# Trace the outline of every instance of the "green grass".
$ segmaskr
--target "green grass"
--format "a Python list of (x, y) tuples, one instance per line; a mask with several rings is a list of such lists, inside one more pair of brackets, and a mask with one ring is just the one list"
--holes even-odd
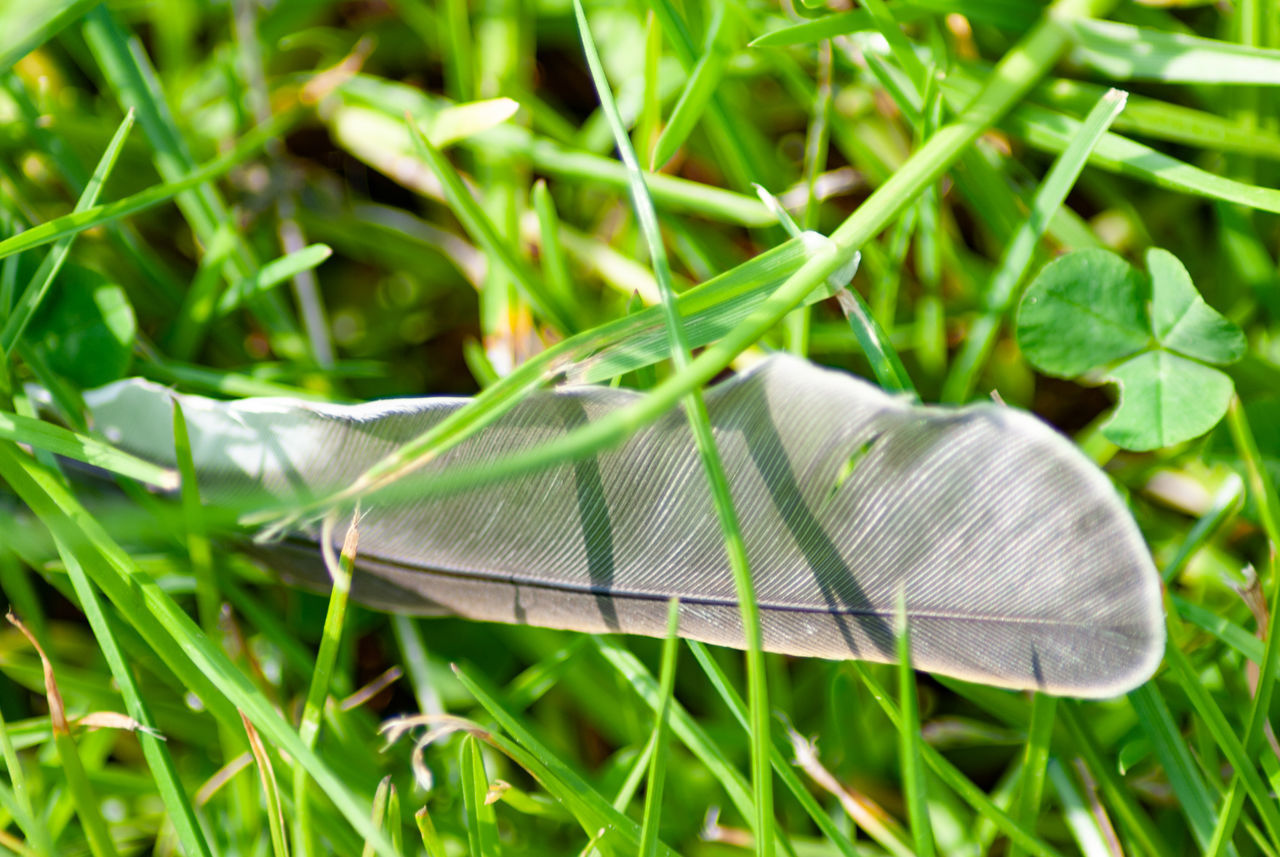
[[(1268, 0), (1169, 8), (1118, 0), (1000, 3), (965, 0), (876, 0), (839, 13), (812, 4), (624, 2), (542, 3), (90, 3), (0, 4), (0, 557), (0, 588), (52, 669), (14, 625), (0, 629), (0, 854), (834, 854), (1280, 854), (1280, 764), (1269, 729), (1277, 681), (1275, 552), (1280, 536), (1280, 279), (1277, 275), (1280, 13)], [(1001, 691), (887, 665), (821, 662), (691, 644), (384, 615), (274, 581), (227, 540), (230, 512), (206, 505), (177, 474), (116, 450), (85, 422), (81, 393), (117, 375), (144, 375), (188, 392), (351, 401), (400, 394), (476, 394), (474, 402), (314, 509), (257, 509), (264, 527), (355, 498), (467, 439), (549, 382), (621, 383), (647, 392), (633, 405), (493, 467), (453, 471), (434, 490), (508, 478), (605, 448), (679, 407), (698, 438), (752, 641), (751, 571), (700, 397), (704, 385), (781, 347), (932, 403), (998, 396), (1050, 419), (1104, 465), (1137, 518), (1168, 587), (1169, 653), (1155, 679), (1123, 698), (1089, 703)], [(1024, 356), (1016, 308), (1050, 260), (1077, 250), (1108, 251), (1139, 272), (1163, 264), (1154, 320), (1122, 355), (1061, 339), (1071, 326), (1049, 312)], [(1193, 380), (1214, 374), (1207, 433), (1185, 421), (1145, 446), (1107, 428), (1121, 378), (1134, 403), (1141, 393), (1121, 358), (1168, 353), (1201, 373), (1142, 379), (1199, 406), (1211, 396)], [(120, 711), (135, 728), (88, 728), (79, 718)], [(1045, 363), (1043, 343), (1073, 349), (1071, 372)], [(191, 472), (181, 411), (174, 411), (181, 474)], [(1144, 401), (1166, 424), (1170, 406), (1156, 393)], [(350, 558), (331, 558), (343, 585)]]

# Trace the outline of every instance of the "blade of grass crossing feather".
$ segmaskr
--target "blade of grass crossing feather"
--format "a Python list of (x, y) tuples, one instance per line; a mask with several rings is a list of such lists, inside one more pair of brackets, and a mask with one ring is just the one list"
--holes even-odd
[(0, 258), (50, 243), (165, 202), (185, 191), (206, 183), (232, 170), (295, 123), (303, 113), (296, 109), (277, 115), (267, 122), (249, 131), (228, 151), (173, 181), (152, 187), (114, 202), (94, 206), (82, 212), (74, 212), (45, 222), (0, 241)]
[[(683, 402), (705, 472), (734, 579), (747, 649), (748, 697), (752, 715), (751, 754), (755, 809), (754, 824), (757, 853), (769, 857), (774, 853), (772, 784), (768, 753), (770, 727), (759, 615), (745, 545), (731, 494), (700, 390), (695, 387), (686, 394)], [(675, 372), (686, 370), (691, 361), (655, 211), (637, 158), (631, 146), (598, 55), (580, 0), (574, 0), (574, 9), (589, 68), (618, 149), (628, 171), (633, 206), (648, 247), (659, 287)]]
[(900, 596), (897, 611), (896, 643), (898, 660), (897, 669), (901, 718), (898, 727), (902, 784), (915, 851), (918, 857), (932, 857), (936, 852), (930, 817), (924, 772), (921, 763), (921, 747), (919, 712), (914, 673), (911, 664), (910, 630), (907, 615), (905, 596)]
[[(333, 678), (342, 637), (356, 554), (358, 549), (358, 511), (348, 530), (340, 556), (335, 561), (330, 551), (326, 551), (325, 561), (330, 573), (332, 584), (320, 645), (316, 657), (299, 727), (299, 738), (309, 748), (315, 748), (329, 690), (334, 684)], [(297, 853), (304, 856), (316, 853), (311, 819), (312, 815), (308, 773), (302, 765), (293, 768), (294, 838)], [(331, 534), (327, 532), (333, 521), (332, 517), (326, 520), (326, 534), (321, 546), (333, 545)]]
[[(454, 670), (458, 679), (485, 710), (512, 738), (490, 733), (486, 739), (527, 771), (576, 818), (588, 834), (594, 836), (603, 828), (608, 828), (607, 836), (621, 836), (621, 842), (611, 840), (610, 845), (621, 847), (624, 853), (634, 853), (640, 842), (639, 825), (613, 807), (554, 753), (539, 741), (525, 725), (498, 702), (494, 695), (464, 669), (455, 665)], [(660, 846), (660, 853), (667, 855), (674, 854), (665, 846)]]
[[(797, 776), (793, 765), (788, 761), (778, 743), (774, 742), (771, 754), (771, 762), (778, 777), (791, 792), (829, 842), (847, 857), (853, 857), (857, 852), (846, 835), (835, 826), (826, 810), (820, 806)], [(751, 730), (747, 707), (704, 644), (687, 640), (690, 649), (726, 705), (745, 731)], [(638, 659), (624, 649), (610, 644), (603, 644), (598, 646), (608, 662), (621, 672), (646, 702), (656, 709), (658, 703), (657, 684)], [(671, 711), (673, 731), (692, 752), (715, 772), (718, 765), (731, 772), (716, 748), (694, 720), (678, 704)], [(909, 842), (902, 838), (895, 838), (890, 833), (881, 839), (874, 830), (869, 833), (888, 850), (899, 855), (910, 854)], [(706, 762), (707, 758), (714, 758), (716, 766)], [(724, 777), (718, 777), (723, 784), (727, 781)], [(733, 789), (726, 787), (732, 798)]]
[[(13, 307), (0, 334), (0, 353), (7, 354), (12, 351), (15, 345), (47, 294), (69, 253), (73, 236), (69, 236), (54, 244)], [(117, 160), (134, 122), (134, 113), (128, 111), (103, 153), (91, 177), (77, 201), (73, 214), (83, 214), (94, 206)]]
[(178, 400), (175, 396), (172, 400), (175, 457), (181, 477), (181, 502), (186, 525), (186, 540), (191, 566), (195, 578), (199, 622), (207, 633), (216, 633), (220, 609), (218, 592), (214, 577), (211, 546), (207, 535), (197, 477), (184, 413)]
[(1164, 771), (1194, 837), (1202, 850), (1208, 847), (1212, 837), (1215, 820), (1214, 801), (1175, 723), (1167, 705), (1154, 684), (1150, 682), (1129, 693), (1128, 698), (1138, 717), (1138, 721), (1151, 742), (1153, 750)]
[(58, 481), (8, 444), (0, 444), (0, 475), (41, 522), (68, 545), (98, 588), (110, 599), (160, 658), (224, 725), (241, 722), (247, 714), (257, 728), (299, 764), (304, 765), (342, 815), (360, 834), (377, 838), (381, 857), (397, 857), (383, 836), (370, 826), (367, 809), (325, 763), (299, 740), (273, 706), (151, 578), (139, 570), (136, 564)]
[(82, 609), (123, 699), (128, 713), (138, 725), (136, 735), (166, 810), (166, 817), (173, 828), (186, 854), (209, 856), (211, 852), (200, 827), (173, 760), (143, 697), (131, 667), (117, 639), (114, 623), (103, 610), (98, 594), (74, 553), (55, 537), (59, 552)]
[(723, 77), (727, 57), (717, 44), (725, 21), (724, 2), (712, 3), (712, 21), (708, 27), (701, 54), (689, 75), (684, 88), (655, 146), (652, 161), (655, 168), (660, 168), (670, 160), (684, 143), (696, 124), (701, 118)]
[(71, 431), (45, 421), (13, 413), (0, 412), (0, 438), (26, 444), (32, 447), (75, 460), (167, 490), (178, 487), (178, 475), (174, 470), (156, 465), (119, 450), (97, 438)]
[[(929, 744), (921, 744), (920, 748), (924, 760), (943, 783), (949, 787), (976, 811), (997, 826), (1012, 842), (1016, 842), (1029, 854), (1041, 855), (1045, 857), (1060, 857), (1059, 852), (1001, 809), (979, 788)], [(897, 707), (863, 662), (854, 661), (849, 664), (866, 686), (877, 703), (887, 716), (895, 729), (901, 729), (901, 716)]]
[(575, 334), (582, 328), (574, 315), (547, 287), (527, 262), (520, 258), (494, 225), (443, 154), (429, 141), (417, 122), (410, 117), (406, 117), (417, 154), (425, 161), (441, 183), (450, 208), (471, 237), (485, 252), (488, 258), (497, 262), (514, 282), (522, 295), (542, 318), (567, 335)]
[[(175, 396), (172, 402), (175, 457), (181, 477), (180, 495), (188, 554), (196, 586), (197, 615), (200, 626), (211, 639), (217, 639), (221, 608), (220, 597), (213, 567), (211, 546), (208, 538), (205, 510), (201, 500), (184, 412)], [(256, 828), (259, 815), (258, 800), (246, 778), (237, 778), (231, 788), (231, 801), (244, 811), (236, 820), (237, 834), (241, 836)], [(243, 740), (226, 722), (218, 722), (217, 740), (224, 762), (229, 763), (243, 752)], [(302, 766), (295, 766), (295, 771), (302, 770)]]
[(1036, 246), (1044, 234), (1054, 214), (1062, 205), (1088, 160), (1091, 153), (1125, 105), (1127, 94), (1113, 88), (1105, 93), (1093, 107), (1067, 146), (1051, 167), (1032, 200), (1030, 212), (1009, 241), (983, 297), (984, 312), (973, 322), (964, 344), (945, 381), (942, 396), (942, 401), (957, 403), (965, 401), (971, 393), (983, 364), (989, 355), (1001, 322), (1012, 306), (1032, 261)]
[[(856, 248), (876, 234), (924, 188), (938, 177), (982, 131), (1003, 114), (1041, 77), (1068, 45), (1060, 22), (1076, 15), (1093, 13), (1108, 7), (1113, 0), (1058, 0), (1040, 21), (996, 66), (987, 84), (956, 121), (939, 130), (838, 228), (830, 241), (812, 250), (806, 262), (741, 322), (698, 355), (686, 369), (676, 371), (635, 404), (612, 413), (558, 439), (479, 469), (456, 469), (452, 478), (442, 477), (435, 485), (442, 492), (454, 486), (487, 484), (595, 453), (664, 415), (687, 394), (709, 382), (745, 349), (754, 343), (852, 257)], [(315, 502), (315, 508), (326, 508), (380, 488), (435, 456), (438, 438), (457, 424), (443, 425), (411, 441), (367, 471), (349, 489)], [(474, 406), (458, 413), (472, 420)]]
[(1255, 762), (1251, 760), (1240, 739), (1196, 674), (1186, 656), (1173, 644), (1167, 649), (1167, 659), (1192, 704), (1244, 787), (1245, 791), (1254, 802), (1271, 842), (1280, 843), (1280, 811), (1266, 783), (1261, 779)]
[(72, 737), (52, 665), (40, 643), (11, 611), (7, 616), (8, 621), (22, 633), (36, 651), (43, 668), (44, 690), (49, 710), (53, 743), (58, 758), (60, 770), (76, 814), (80, 821), (90, 853), (95, 857), (113, 857), (117, 854), (106, 822), (101, 812), (101, 798), (96, 794), (85, 769), (75, 742)]
[(674, 694), (679, 617), (679, 605), (677, 599), (672, 599), (669, 604), (668, 633), (663, 646), (660, 686), (660, 696), (651, 743), (653, 748), (648, 769), (645, 804), (641, 834), (640, 857), (653, 857), (657, 854), (658, 832), (664, 781), (666, 773), (668, 720)]
[[(1033, 830), (1039, 816), (1057, 704), (1056, 698), (1042, 693), (1033, 693), (1032, 698), (1030, 724), (1018, 781), (1016, 802), (1011, 815), (1015, 820)], [(1018, 845), (1010, 845), (1008, 857), (1022, 857), (1023, 851)]]

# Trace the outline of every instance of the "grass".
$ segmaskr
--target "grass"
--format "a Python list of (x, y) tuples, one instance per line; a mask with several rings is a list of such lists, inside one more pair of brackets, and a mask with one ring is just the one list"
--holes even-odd
[[(739, 1), (489, 5), (446, 3), (105, 4), (66, 1), (0, 9), (0, 354), (0, 588), (23, 624), (0, 631), (0, 854), (841, 854), (1280, 854), (1280, 757), (1269, 726), (1277, 674), (1275, 549), (1280, 543), (1280, 302), (1276, 269), (1280, 12), (1263, 0), (1179, 8), (1106, 0), (1061, 0), (1050, 5), (876, 0), (846, 12)], [(224, 538), (230, 517), (189, 490), (170, 496), (177, 474), (116, 450), (85, 425), (81, 393), (120, 374), (148, 376), (188, 392), (358, 400), (396, 394), (475, 394), (475, 402), (383, 462), (337, 499), (350, 500), (458, 444), (553, 380), (623, 384), (647, 391), (634, 405), (495, 466), (451, 473), (435, 490), (504, 479), (603, 449), (681, 406), (698, 438), (750, 630), (751, 572), (699, 392), (722, 373), (781, 347), (929, 402), (999, 397), (1047, 417), (1097, 459), (1129, 502), (1166, 581), (1170, 647), (1156, 678), (1121, 699), (1087, 703), (998, 690), (885, 665), (814, 661), (650, 639), (590, 638), (544, 629), (389, 616), (276, 583)], [(1172, 250), (1209, 303), (1246, 332), (1248, 354), (1224, 368), (1236, 391), (1223, 422), (1202, 438), (1140, 454), (1115, 447), (1100, 429), (1116, 398), (1100, 370), (1070, 381), (1038, 375), (1019, 350), (1011, 322), (1020, 296), (1046, 262), (1063, 252), (1102, 246), (1138, 263), (1149, 246)], [(181, 473), (190, 473), (180, 411), (174, 412)], [(86, 478), (66, 461), (88, 462), (116, 482)], [(300, 510), (259, 509), (263, 526)], [(331, 563), (344, 583), (349, 556)]]

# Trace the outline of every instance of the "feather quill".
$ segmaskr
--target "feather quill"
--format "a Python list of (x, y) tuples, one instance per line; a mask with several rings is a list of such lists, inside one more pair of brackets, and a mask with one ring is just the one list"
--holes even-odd
[[(990, 403), (950, 409), (915, 405), (857, 379), (792, 357), (778, 355), (708, 391), (706, 402), (747, 542), (766, 650), (804, 656), (894, 661), (893, 617), (900, 594), (905, 598), (916, 667), (973, 681), (1089, 698), (1119, 694), (1148, 679), (1162, 657), (1164, 636), (1159, 580), (1138, 528), (1108, 480), (1074, 445), (1031, 415)], [(352, 598), (378, 609), (416, 613), (448, 612), (480, 620), (524, 623), (582, 631), (665, 635), (668, 598), (680, 597), (680, 635), (741, 648), (743, 636), (734, 587), (709, 494), (683, 413), (675, 410), (613, 450), (512, 480), (444, 496), (376, 505), (363, 516)], [(227, 402), (180, 394), (205, 503), (303, 502), (349, 485), (368, 467), (467, 403), (457, 398), (398, 399), (345, 407), (269, 397)], [(446, 467), (482, 465), (551, 439), (634, 400), (632, 391), (585, 386), (536, 393), (481, 432), (407, 478), (426, 481)], [(87, 395), (94, 428), (130, 452), (172, 466), (171, 392), (150, 382), (129, 379)], [(311, 531), (247, 549), (287, 577), (315, 585), (328, 584)]]

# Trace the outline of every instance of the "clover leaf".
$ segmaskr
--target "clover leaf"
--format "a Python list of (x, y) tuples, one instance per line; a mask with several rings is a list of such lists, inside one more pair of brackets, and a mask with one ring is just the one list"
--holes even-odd
[(1228, 364), (1240, 359), (1246, 347), (1242, 330), (1204, 302), (1179, 259), (1164, 249), (1152, 248), (1146, 255), (1148, 274), (1141, 273), (1111, 251), (1092, 249), (1073, 252), (1048, 264), (1028, 287), (1017, 310), (1016, 335), (1026, 357), (1041, 372), (1060, 377), (1077, 377), (1097, 369), (1106, 369), (1106, 378), (1118, 386), (1119, 404), (1102, 429), (1103, 434), (1117, 445), (1134, 450), (1147, 450), (1182, 442), (1205, 433), (1220, 421), (1235, 390), (1231, 377), (1207, 364)]

